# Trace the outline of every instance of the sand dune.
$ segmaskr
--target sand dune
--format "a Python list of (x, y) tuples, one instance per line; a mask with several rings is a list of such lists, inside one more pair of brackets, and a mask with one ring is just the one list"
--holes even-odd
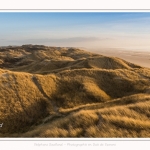
[(134, 50), (130, 49), (132, 50), (118, 49), (100, 49), (96, 50), (89, 50), (106, 56), (114, 57), (118, 57), (130, 62), (141, 66), (144, 67), (150, 68), (150, 51), (138, 50)]
[(0, 48), (0, 68), (0, 122), (4, 124), (2, 128), (0, 128), (0, 136), (3, 137), (150, 137), (150, 123), (149, 119), (150, 115), (150, 69), (128, 62), (120, 58), (100, 55), (75, 48), (48, 47), (41, 45), (24, 45), (20, 47)]

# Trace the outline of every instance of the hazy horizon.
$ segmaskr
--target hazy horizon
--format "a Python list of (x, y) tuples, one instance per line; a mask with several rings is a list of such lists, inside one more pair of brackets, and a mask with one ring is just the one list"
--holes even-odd
[(114, 13), (110, 12), (105, 13), (103, 12), (90, 12), (86, 13), (76, 12), (62, 12), (58, 13), (50, 12), (41, 12), (37, 13), (23, 12), (10, 13), (0, 12), (0, 18), (1, 22), (0, 27), (1, 36), (0, 41), (0, 46), (16, 45), (31, 44), (40, 44), (50, 46), (73, 47), (82, 47), (90, 49), (113, 48), (127, 49), (138, 50), (146, 50), (150, 51), (150, 46), (149, 42), (150, 38), (150, 27), (149, 29), (150, 21), (150, 13), (138, 12), (131, 13), (129, 12), (118, 12)]

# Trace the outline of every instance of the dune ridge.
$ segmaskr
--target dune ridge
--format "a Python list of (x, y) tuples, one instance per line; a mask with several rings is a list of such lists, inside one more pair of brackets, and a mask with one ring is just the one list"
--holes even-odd
[(0, 119), (0, 123), (3, 122), (3, 126), (0, 130), (0, 136), (3, 137), (150, 137), (150, 123), (149, 119), (150, 115), (150, 69), (131, 63), (119, 58), (100, 55), (75, 48), (65, 47), (49, 47), (42, 45), (22, 45), (24, 46), (0, 48)]

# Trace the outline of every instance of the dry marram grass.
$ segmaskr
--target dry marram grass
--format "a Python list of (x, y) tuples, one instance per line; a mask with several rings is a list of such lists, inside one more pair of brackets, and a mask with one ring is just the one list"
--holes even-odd
[(3, 137), (150, 137), (150, 75), (150, 70), (114, 57), (108, 57), (88, 52), (74, 48), (47, 47), (42, 45), (25, 45), (20, 47), (2, 48), (0, 50), (0, 101), (0, 123), (3, 122), (4, 124), (2, 128), (0, 128), (0, 136)]

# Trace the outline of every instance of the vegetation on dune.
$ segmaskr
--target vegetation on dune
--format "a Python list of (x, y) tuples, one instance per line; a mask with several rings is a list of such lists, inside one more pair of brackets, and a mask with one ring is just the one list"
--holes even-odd
[[(87, 111), (85, 108), (77, 111), (78, 110), (70, 110), (71, 113), (67, 112), (66, 116), (45, 124), (43, 126), (39, 126), (32, 130), (32, 131), (27, 132), (22, 136), (29, 137), (82, 137), (149, 137), (150, 125), (149, 118), (147, 115), (148, 110), (147, 110), (142, 114), (137, 111), (132, 109), (133, 105), (134, 104), (129, 104), (131, 105), (127, 105), (116, 107), (116, 106), (108, 108), (102, 108), (104, 109), (98, 108), (96, 109), (91, 106), (90, 111), (87, 107)], [(135, 107), (138, 105), (144, 105), (144, 101), (143, 103), (134, 105)], [(145, 106), (150, 102), (150, 98)]]
[(0, 136), (3, 137), (150, 137), (150, 85), (150, 69), (141, 67), (118, 58), (108, 57), (88, 52), (75, 48), (70, 48), (48, 47), (41, 45), (24, 45), (20, 47), (12, 47), (0, 48), (0, 123), (4, 124), (2, 128), (0, 128)]

